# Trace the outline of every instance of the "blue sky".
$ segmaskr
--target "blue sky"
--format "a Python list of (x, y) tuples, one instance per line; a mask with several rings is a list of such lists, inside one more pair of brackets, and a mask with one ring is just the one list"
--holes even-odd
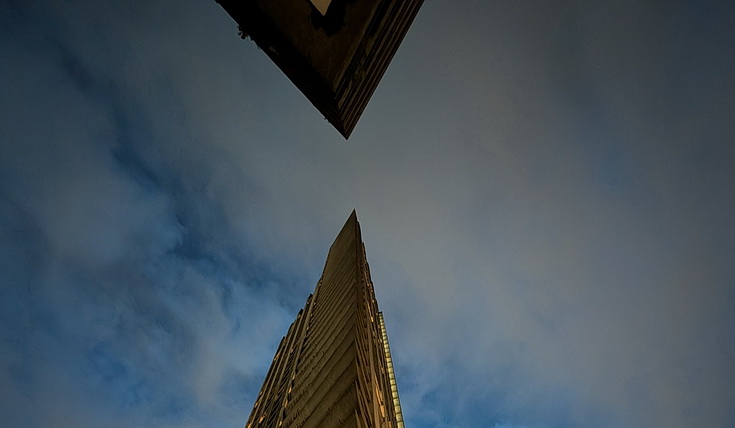
[(344, 141), (255, 45), (238, 37), (236, 25), (214, 1), (124, 2), (1, 0), (0, 5), (0, 343), (0, 414), (8, 427), (243, 427), (277, 344), (316, 283), (330, 243), (353, 208), (358, 212), (380, 307), (385, 315), (408, 427), (727, 427), (735, 425), (735, 78), (735, 10), (726, 2), (464, 2), (426, 2), (348, 142)]

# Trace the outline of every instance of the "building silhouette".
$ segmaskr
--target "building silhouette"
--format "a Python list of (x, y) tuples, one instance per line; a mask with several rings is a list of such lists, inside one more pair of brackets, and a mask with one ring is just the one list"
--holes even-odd
[(424, 0), (216, 0), (237, 23), (242, 38), (249, 37), (256, 43), (344, 137), (348, 138), (397, 50)]
[(376, 301), (358, 221), (354, 210), (330, 248), (322, 275), (313, 294), (308, 297), (305, 305), (289, 328), (286, 336), (282, 339), (245, 428), (322, 428), (345, 427), (378, 428), (403, 428), (403, 421), (384, 321)]

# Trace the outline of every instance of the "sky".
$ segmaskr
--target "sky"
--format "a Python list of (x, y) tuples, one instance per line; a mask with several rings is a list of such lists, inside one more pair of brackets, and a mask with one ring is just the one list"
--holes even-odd
[(252, 41), (239, 39), (236, 25), (215, 1), (0, 0), (0, 413), (6, 428), (68, 427), (243, 427), (278, 343), (318, 280), (330, 244), (353, 209), (358, 213), (379, 305), (385, 316), (407, 426), (432, 428), (735, 427), (735, 68), (735, 8), (730, 1), (426, 1), (348, 141), (344, 140)]

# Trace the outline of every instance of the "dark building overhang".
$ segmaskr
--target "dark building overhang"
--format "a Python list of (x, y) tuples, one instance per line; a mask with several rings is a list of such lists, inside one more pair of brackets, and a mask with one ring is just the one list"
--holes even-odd
[(242, 37), (250, 37), (274, 62), (346, 139), (350, 135), (424, 0), (216, 0), (238, 24)]

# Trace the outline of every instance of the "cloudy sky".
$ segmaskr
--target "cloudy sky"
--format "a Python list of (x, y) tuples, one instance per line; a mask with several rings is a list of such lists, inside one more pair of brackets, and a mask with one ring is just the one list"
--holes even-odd
[(279, 340), (319, 278), (328, 247), (354, 207), (360, 220), (379, 303), (386, 316), (407, 427), (735, 427), (735, 74), (735, 8), (732, 2), (640, 1), (426, 1), (349, 141), (345, 141), (252, 42), (239, 39), (236, 25), (214, 1), (0, 0), (0, 409), (5, 427), (243, 427)]

